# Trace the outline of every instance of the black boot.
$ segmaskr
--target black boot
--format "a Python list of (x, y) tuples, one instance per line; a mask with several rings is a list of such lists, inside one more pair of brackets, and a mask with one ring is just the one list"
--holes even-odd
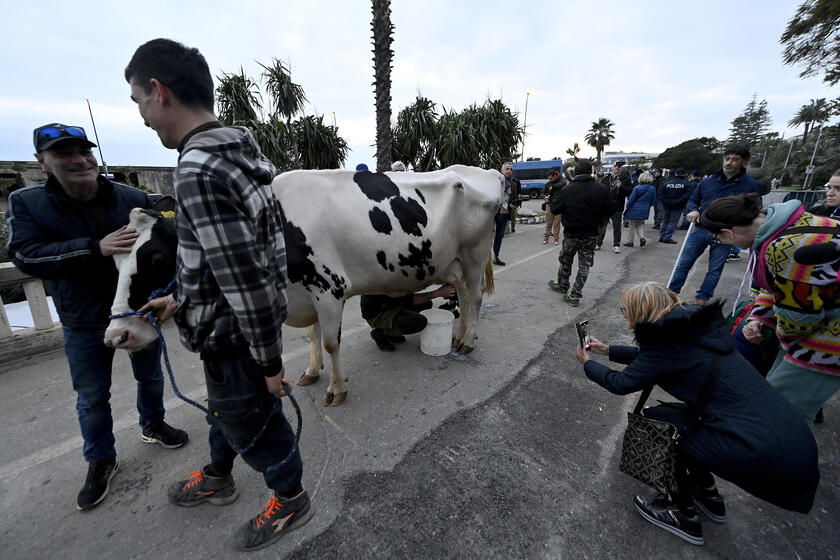
[(376, 342), (376, 344), (381, 351), (392, 352), (396, 349), (394, 345), (389, 341), (389, 337), (380, 329), (373, 329), (370, 333), (371, 338)]

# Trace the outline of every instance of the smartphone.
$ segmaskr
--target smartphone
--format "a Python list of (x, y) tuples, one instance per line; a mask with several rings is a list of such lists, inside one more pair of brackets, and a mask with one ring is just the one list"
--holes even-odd
[(584, 348), (585, 350), (589, 350), (591, 346), (591, 339), (588, 333), (588, 327), (589, 321), (585, 319), (584, 321), (576, 322), (575, 325), (576, 329), (579, 339), (581, 348)]

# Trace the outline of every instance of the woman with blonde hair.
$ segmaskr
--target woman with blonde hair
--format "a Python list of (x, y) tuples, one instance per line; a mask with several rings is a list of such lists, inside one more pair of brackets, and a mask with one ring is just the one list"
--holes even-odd
[(644, 416), (676, 424), (682, 436), (677, 450), (678, 472), (674, 489), (654, 497), (636, 496), (633, 504), (644, 519), (692, 544), (704, 544), (699, 511), (712, 521), (722, 523), (727, 520), (723, 497), (718, 493), (713, 474), (728, 480), (755, 496), (785, 509), (805, 513), (811, 509), (819, 479), (816, 444), (810, 430), (790, 403), (769, 385), (735, 349), (721, 312), (722, 302), (713, 302), (703, 307), (685, 303), (663, 285), (655, 282), (644, 282), (625, 289), (619, 297), (620, 309), (635, 337), (639, 347), (607, 345), (593, 337), (591, 351), (628, 366), (618, 371), (590, 359), (586, 350), (577, 347), (576, 354), (588, 377), (612, 393), (623, 395), (639, 391), (656, 385), (680, 401), (666, 403), (643, 409)]

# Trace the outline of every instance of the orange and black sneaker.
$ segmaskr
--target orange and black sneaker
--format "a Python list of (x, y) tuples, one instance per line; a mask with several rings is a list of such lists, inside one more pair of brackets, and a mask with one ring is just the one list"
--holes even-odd
[(268, 546), (280, 538), (285, 534), (306, 524), (313, 516), (313, 512), (307, 492), (303, 490), (293, 498), (281, 498), (274, 494), (265, 505), (260, 513), (237, 530), (234, 536), (234, 547), (239, 550), (246, 551), (259, 549)]
[(239, 495), (238, 488), (231, 475), (223, 476), (212, 476), (207, 473), (207, 466), (201, 470), (189, 473), (190, 479), (180, 481), (170, 486), (167, 493), (169, 501), (175, 505), (187, 507), (194, 506), (207, 502), (216, 505), (227, 505), (235, 501)]

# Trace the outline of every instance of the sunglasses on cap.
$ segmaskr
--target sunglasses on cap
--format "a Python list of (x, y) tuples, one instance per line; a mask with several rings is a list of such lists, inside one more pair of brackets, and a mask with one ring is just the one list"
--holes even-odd
[(88, 140), (85, 130), (81, 127), (75, 126), (68, 126), (55, 123), (36, 128), (34, 134), (34, 144), (37, 151), (40, 152), (48, 148), (61, 139), (78, 139), (86, 142), (92, 147), (96, 145)]

